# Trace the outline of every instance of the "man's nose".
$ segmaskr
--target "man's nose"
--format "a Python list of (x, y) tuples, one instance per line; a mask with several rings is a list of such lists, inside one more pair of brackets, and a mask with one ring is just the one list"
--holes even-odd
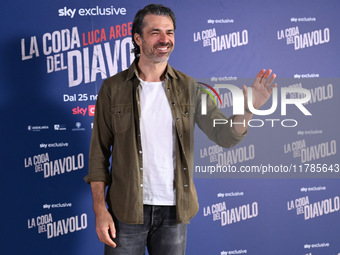
[(169, 41), (168, 37), (166, 33), (160, 33), (159, 40), (161, 43), (168, 43)]

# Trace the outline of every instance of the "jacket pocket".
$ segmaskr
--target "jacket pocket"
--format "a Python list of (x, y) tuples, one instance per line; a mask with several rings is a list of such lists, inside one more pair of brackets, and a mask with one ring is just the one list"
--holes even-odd
[(184, 134), (192, 133), (194, 128), (194, 119), (195, 109), (194, 105), (188, 104), (181, 104), (181, 109), (180, 109), (182, 117), (181, 117), (183, 125), (183, 130)]
[(112, 125), (115, 133), (119, 133), (124, 132), (130, 129), (132, 124), (132, 105), (116, 105), (111, 107), (111, 113), (113, 116), (112, 121), (113, 121)]
[(195, 106), (192, 104), (181, 104), (181, 113), (183, 117), (193, 117), (193, 116), (195, 113)]

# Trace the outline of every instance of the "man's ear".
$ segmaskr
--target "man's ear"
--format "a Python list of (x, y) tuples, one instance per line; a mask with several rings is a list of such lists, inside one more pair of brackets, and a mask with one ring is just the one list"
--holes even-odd
[(134, 35), (134, 39), (137, 45), (140, 46), (141, 46), (142, 42), (142, 38), (140, 34), (136, 33)]

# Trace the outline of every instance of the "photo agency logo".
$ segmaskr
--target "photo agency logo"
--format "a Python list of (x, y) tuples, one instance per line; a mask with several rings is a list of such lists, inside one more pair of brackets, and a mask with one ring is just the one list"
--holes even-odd
[[(206, 115), (207, 113), (207, 95), (209, 95), (211, 97), (217, 107), (217, 103), (214, 97), (208, 90), (201, 87), (198, 88), (205, 92), (208, 94), (202, 94), (201, 96), (201, 100), (202, 104), (201, 113), (202, 115)], [(213, 91), (217, 98), (219, 99), (220, 105), (222, 105), (222, 102), (220, 97), (216, 91), (213, 87), (207, 84), (200, 82), (198, 82), (199, 84), (204, 86), (208, 88), (212, 91)]]
[[(201, 93), (201, 115), (207, 115), (207, 96), (210, 96), (217, 107), (217, 103), (212, 93), (207, 89), (210, 89), (215, 95), (219, 101), (221, 106), (223, 105), (221, 99), (216, 90), (217, 89), (227, 89), (231, 92), (232, 96), (233, 115), (243, 115), (246, 108), (255, 115), (266, 116), (273, 114), (278, 109), (278, 87), (273, 88), (271, 97), (272, 99), (272, 106), (268, 109), (254, 109), (252, 102), (252, 87), (247, 87), (248, 97), (246, 101), (243, 92), (240, 88), (235, 85), (229, 84), (217, 84), (213, 87), (205, 83), (199, 82), (198, 83), (208, 88), (206, 89), (200, 86), (200, 89), (206, 93)], [(311, 116), (312, 114), (308, 111), (304, 105), (306, 103), (311, 100), (311, 92), (305, 88), (291, 87), (281, 87), (280, 92), (281, 116), (287, 116), (287, 105), (294, 105), (306, 116)], [(213, 119), (213, 127), (220, 125), (230, 124), (231, 126), (238, 125), (253, 127), (262, 127), (267, 123), (273, 127), (278, 123), (283, 127), (296, 127), (299, 122), (295, 119), (279, 119), (275, 118), (257, 119), (253, 118), (246, 123), (246, 119), (242, 122), (233, 122), (233, 119)], [(290, 94), (298, 94), (299, 98), (290, 98)]]

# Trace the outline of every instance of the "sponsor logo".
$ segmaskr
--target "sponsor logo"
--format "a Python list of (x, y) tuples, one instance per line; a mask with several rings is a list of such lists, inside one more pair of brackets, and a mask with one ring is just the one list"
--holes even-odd
[(62, 131), (66, 130), (66, 128), (65, 124), (54, 124), (54, 130), (57, 131)]
[(95, 105), (90, 105), (89, 104), (88, 109), (89, 116), (94, 116), (95, 112)]
[(74, 18), (76, 14), (83, 17), (84, 16), (111, 16), (126, 15), (126, 8), (122, 7), (115, 7), (111, 6), (109, 7), (100, 7), (98, 6), (90, 8), (78, 8), (80, 9), (74, 8), (69, 8), (65, 6), (64, 8), (58, 10), (58, 16), (61, 17), (67, 17)]
[(43, 205), (43, 209), (47, 209), (62, 208), (72, 207), (72, 203), (64, 202), (65, 203), (61, 203), (47, 204), (47, 203)]
[(225, 255), (240, 254), (247, 254), (248, 252), (245, 248), (243, 251), (243, 249), (241, 250), (235, 250), (225, 251), (221, 251), (220, 255)]
[(86, 108), (83, 108), (78, 106), (72, 109), (72, 114), (75, 115), (80, 115), (84, 116), (88, 114), (88, 116), (94, 116), (95, 110), (95, 105), (90, 105)]
[(28, 131), (37, 132), (44, 130), (48, 130), (49, 128), (49, 126), (34, 126), (30, 125), (27, 127)]
[(40, 142), (39, 147), (44, 149), (49, 148), (54, 148), (67, 147), (70, 145), (66, 142), (67, 143), (61, 142), (57, 142), (53, 143), (41, 143)]
[(86, 115), (88, 109), (86, 108), (82, 108), (78, 106), (77, 107), (72, 109), (72, 114), (75, 115), (80, 115), (85, 116), (85, 113)]
[(83, 131), (86, 129), (81, 127), (83, 125), (79, 122), (76, 122), (75, 126), (77, 126), (71, 130), (74, 131)]

